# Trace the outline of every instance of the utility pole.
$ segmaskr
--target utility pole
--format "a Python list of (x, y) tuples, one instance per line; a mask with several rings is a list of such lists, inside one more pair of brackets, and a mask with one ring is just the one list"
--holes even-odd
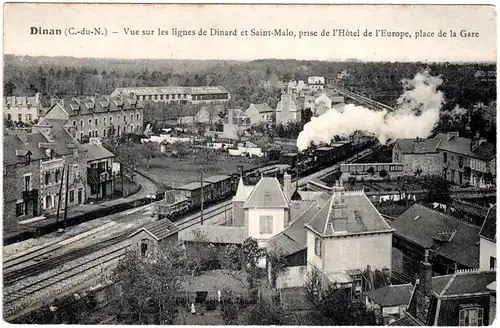
[(201, 175), (201, 207), (201, 211), (200, 215), (201, 221), (200, 221), (202, 226), (204, 222), (202, 221), (204, 220), (203, 215), (204, 196), (203, 191), (203, 172), (202, 170), (200, 171)]
[(63, 166), (62, 174), (61, 179), (59, 191), (58, 204), (57, 210), (56, 223), (58, 223), (60, 214), (60, 210), (62, 195), (62, 189), (64, 181), (65, 166)]
[(122, 191), (122, 198), (125, 197), (124, 182), (124, 178), (123, 174), (124, 166), (121, 162), (120, 165), (120, 173), (121, 177)]
[(69, 180), (69, 169), (66, 173), (66, 182), (65, 199), (65, 203), (64, 220), (64, 229), (66, 228), (67, 220), (67, 214), (68, 198), (68, 194), (69, 190), (68, 186)]

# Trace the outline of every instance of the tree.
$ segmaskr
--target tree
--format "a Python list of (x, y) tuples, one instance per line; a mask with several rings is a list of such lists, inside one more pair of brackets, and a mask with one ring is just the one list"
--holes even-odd
[(181, 251), (178, 247), (169, 245), (169, 247), (158, 247), (157, 259), (153, 260), (140, 258), (136, 252), (128, 252), (118, 265), (114, 272), (115, 285), (111, 297), (111, 309), (116, 315), (121, 324), (135, 324), (144, 323), (146, 313), (155, 313), (155, 324), (172, 324), (175, 318), (176, 306), (175, 297), (180, 287), (180, 278), (183, 272), (183, 267), (181, 259)]
[(223, 320), (226, 325), (236, 325), (238, 322), (238, 308), (236, 304), (232, 301), (232, 295), (231, 291), (222, 290), (222, 294), (221, 307)]
[(388, 174), (386, 170), (384, 169), (382, 169), (379, 173), (379, 174), (381, 178), (385, 178)]
[(119, 160), (125, 168), (133, 180), (134, 173), (139, 162), (141, 156), (139, 148), (138, 150), (138, 145), (128, 141), (118, 145), (116, 149), (117, 155)]
[(148, 170), (150, 165), (150, 160), (155, 157), (154, 156), (158, 149), (157, 144), (152, 142), (147, 142), (143, 144), (140, 147), (141, 154), (146, 161), (146, 166)]
[(450, 189), (451, 183), (443, 178), (439, 177), (432, 180), (429, 186), (428, 194), (428, 198), (430, 202), (436, 202), (444, 204), (448, 204), (451, 200), (450, 193)]
[(196, 156), (194, 159), (195, 162), (198, 162), (204, 164), (212, 163), (212, 162), (216, 161), (217, 157), (214, 150), (208, 149), (198, 149)]
[(318, 306), (320, 298), (321, 298), (321, 291), (322, 285), (321, 278), (320, 274), (318, 270), (313, 269), (312, 271), (308, 273), (307, 278), (306, 285), (305, 283), (306, 294), (307, 298), (316, 306)]
[(375, 169), (372, 167), (370, 167), (366, 172), (371, 175), (373, 175), (375, 173)]
[(353, 325), (355, 322), (355, 312), (348, 289), (338, 289), (333, 287), (329, 287), (323, 294), (319, 302), (319, 308), (323, 315), (328, 318), (332, 319), (332, 325), (336, 325), (340, 326), (347, 325)]
[(186, 156), (189, 152), (189, 150), (188, 146), (185, 142), (175, 141), (172, 145), (172, 154), (174, 154), (178, 158)]
[(245, 325), (265, 326), (274, 325), (287, 325), (287, 321), (286, 314), (282, 307), (274, 305), (267, 301), (261, 299), (255, 305), (251, 307), (245, 319)]
[(286, 259), (281, 249), (278, 249), (267, 253), (267, 260), (269, 264), (270, 268), (271, 284), (274, 287), (276, 287), (276, 282), (279, 275), (287, 271), (287, 266)]

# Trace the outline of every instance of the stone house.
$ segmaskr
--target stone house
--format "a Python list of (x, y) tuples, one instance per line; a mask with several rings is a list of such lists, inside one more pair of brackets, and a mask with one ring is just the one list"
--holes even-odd
[(4, 97), (3, 106), (3, 114), (4, 120), (10, 120), (14, 122), (21, 122), (31, 124), (36, 120), (37, 120), (42, 113), (43, 107), (41, 101), (41, 94), (37, 93), (34, 97), (28, 97), (24, 96), (20, 97), (13, 96), (9, 97)]
[(449, 132), (445, 134), (441, 133), (434, 138), (440, 140), (437, 148), (442, 157), (442, 161), (443, 165), (442, 174), (445, 179), (455, 184), (460, 185), (467, 183), (473, 186), (485, 186), (487, 181), (486, 177), (488, 173), (493, 179), (496, 175), (496, 160), (495, 145), (478, 138), (471, 139), (459, 137), (458, 132)]
[(439, 139), (425, 139), (416, 137), (418, 138), (397, 139), (392, 150), (392, 163), (401, 163), (403, 166), (403, 175), (440, 175), (442, 172), (442, 156), (438, 151), (437, 147), (440, 141)]
[(20, 222), (46, 214), (55, 212), (59, 203), (59, 192), (62, 185), (61, 201), (64, 205), (66, 190), (65, 178), (69, 169), (68, 194), (68, 208), (85, 202), (86, 166), (86, 152), (65, 127), (57, 130), (48, 127), (34, 128), (32, 132), (18, 131), (6, 136), (4, 142), (4, 227), (13, 230), (17, 229)]
[(102, 146), (101, 141), (97, 138), (92, 138), (89, 143), (81, 146), (81, 148), (87, 152), (87, 178), (86, 195), (87, 199), (98, 200), (114, 194), (115, 186), (115, 175), (112, 170), (115, 155)]
[(81, 142), (87, 138), (97, 137), (104, 138), (111, 136), (118, 136), (128, 133), (142, 133), (143, 129), (143, 112), (144, 108), (142, 102), (138, 101), (133, 97), (118, 94), (117, 96), (91, 97), (81, 99), (75, 98), (68, 100), (59, 100), (53, 99), (52, 104), (39, 124), (43, 124), (47, 120), (66, 120), (66, 124), (74, 127), (76, 131), (76, 138)]
[(273, 119), (273, 115), (275, 115), (275, 110), (268, 106), (266, 102), (261, 104), (250, 104), (248, 108), (244, 111), (248, 116), (252, 125), (256, 125), (262, 122), (271, 122)]

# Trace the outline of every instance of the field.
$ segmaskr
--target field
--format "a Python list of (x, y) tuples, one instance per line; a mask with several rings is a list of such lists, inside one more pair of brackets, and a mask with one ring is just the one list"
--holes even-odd
[(238, 172), (238, 165), (243, 165), (244, 170), (253, 168), (266, 163), (261, 159), (249, 159), (241, 157), (231, 157), (225, 158), (219, 157), (213, 162), (206, 164), (196, 162), (194, 156), (188, 156), (179, 158), (168, 156), (154, 157), (150, 162), (149, 170), (144, 163), (140, 165), (140, 169), (145, 170), (152, 176), (156, 178), (156, 181), (168, 186), (177, 187), (191, 182), (200, 180), (200, 172), (202, 168), (204, 172), (204, 177), (215, 175), (229, 174)]

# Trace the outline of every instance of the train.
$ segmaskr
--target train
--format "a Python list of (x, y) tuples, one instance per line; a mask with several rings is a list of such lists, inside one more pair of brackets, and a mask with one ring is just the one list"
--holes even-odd
[(200, 209), (202, 201), (207, 206), (231, 198), (236, 192), (241, 176), (246, 184), (256, 184), (261, 177), (276, 177), (281, 182), (285, 173), (292, 175), (295, 179), (308, 175), (335, 164), (370, 146), (372, 141), (366, 140), (355, 145), (350, 141), (336, 141), (327, 146), (317, 147), (312, 147), (303, 152), (289, 152), (281, 155), (280, 159), (274, 164), (263, 167), (244, 170), (240, 165), (239, 172), (228, 175), (217, 175), (204, 178), (202, 187), (201, 179), (166, 192), (162, 200), (156, 204), (155, 212), (159, 219), (167, 218), (174, 221), (179, 217), (190, 212)]

